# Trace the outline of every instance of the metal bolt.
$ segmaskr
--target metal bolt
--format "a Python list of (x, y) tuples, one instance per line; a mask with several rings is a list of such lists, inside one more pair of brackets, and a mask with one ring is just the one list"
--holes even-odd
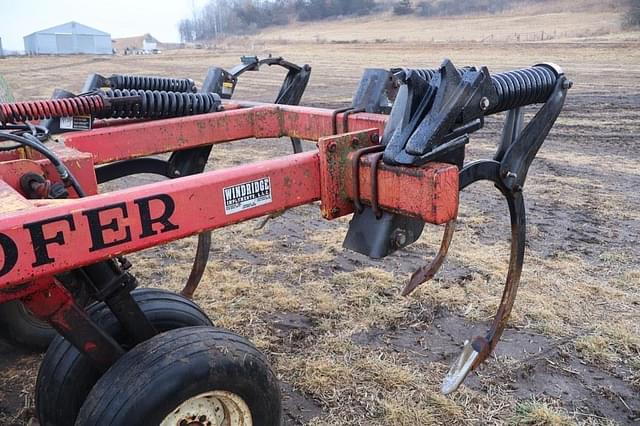
[(358, 138), (353, 138), (351, 141), (351, 146), (355, 148), (356, 147), (358, 146), (360, 141), (359, 140)]
[(378, 134), (372, 134), (370, 137), (371, 142), (375, 144), (378, 144), (380, 139)]
[(337, 150), (337, 146), (335, 142), (334, 143), (330, 143), (328, 146), (328, 151), (331, 152), (335, 152)]
[(573, 86), (573, 82), (570, 80), (565, 80), (562, 85), (563, 89), (569, 89)]
[(334, 207), (333, 209), (332, 207), (331, 214), (334, 216), (336, 216), (340, 214), (340, 209), (338, 207)]
[(398, 231), (395, 236), (395, 243), (397, 247), (400, 247), (406, 244), (407, 240), (407, 236), (405, 232), (401, 231)]
[(486, 111), (489, 107), (490, 106), (490, 102), (488, 98), (486, 97), (482, 97), (480, 101), (480, 108), (482, 111)]
[(173, 175), (177, 177), (181, 176), (181, 172), (178, 170), (174, 170), (173, 173)]
[(505, 174), (505, 178), (513, 179), (517, 179), (517, 177), (518, 177), (516, 173), (510, 171)]

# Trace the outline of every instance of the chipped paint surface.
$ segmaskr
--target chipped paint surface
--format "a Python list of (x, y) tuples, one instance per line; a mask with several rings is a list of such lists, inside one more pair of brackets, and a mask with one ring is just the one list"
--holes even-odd
[[(262, 105), (254, 107), (193, 116), (104, 127), (90, 131), (68, 134), (63, 137), (65, 144), (80, 151), (92, 153), (96, 164), (103, 164), (114, 161), (173, 151), (178, 147), (183, 149), (249, 138), (274, 138), (284, 136), (291, 136), (306, 140), (317, 140), (332, 134), (332, 110), (294, 106), (274, 105)], [(363, 113), (349, 115), (349, 129), (358, 130), (374, 128), (383, 130), (387, 117), (383, 115)], [(342, 123), (342, 115), (338, 115), (337, 122)]]

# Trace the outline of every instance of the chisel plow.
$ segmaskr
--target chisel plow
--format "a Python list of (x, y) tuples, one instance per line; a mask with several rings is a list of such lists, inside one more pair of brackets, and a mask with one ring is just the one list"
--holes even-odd
[[(443, 381), (442, 393), (451, 393), (492, 353), (506, 325), (515, 299), (524, 260), (526, 229), (523, 189), (529, 168), (561, 110), (571, 84), (557, 65), (545, 64), (493, 75), (484, 67), (455, 68), (449, 60), (436, 69), (370, 69), (365, 72), (350, 107), (333, 110), (298, 106), (312, 70), (277, 58), (246, 58), (234, 70), (211, 69), (200, 91), (192, 80), (137, 76), (90, 76), (80, 95), (58, 90), (50, 100), (0, 104), (0, 193), (0, 302), (21, 301), (31, 315), (49, 324), (59, 333), (45, 355), (36, 386), (37, 411), (42, 424), (279, 425), (280, 399), (278, 382), (265, 357), (244, 338), (213, 326), (205, 314), (191, 300), (207, 263), (212, 230), (319, 201), (320, 215), (327, 220), (352, 215), (344, 247), (380, 259), (417, 241), (426, 223), (445, 226), (442, 244), (434, 260), (416, 269), (401, 293), (406, 296), (435, 275), (443, 263), (455, 231), (460, 191), (478, 181), (491, 181), (507, 201), (511, 224), (510, 261), (501, 302), (486, 334), (469, 338)], [(160, 290), (139, 289), (126, 254), (191, 236), (200, 235), (194, 265), (181, 296)], [(253, 138), (268, 140), (291, 137), (295, 151), (290, 155), (213, 171), (203, 171), (210, 153), (216, 145)], [(289, 70), (279, 95), (273, 104), (232, 100), (238, 76), (263, 65), (280, 65)], [(486, 116), (506, 112), (503, 133), (493, 158), (465, 163), (465, 151), (472, 133), (483, 127)], [(151, 173), (167, 177), (164, 181), (136, 186), (133, 175)], [(101, 193), (101, 183), (128, 177), (126, 189)], [(536, 114), (525, 124), (524, 107), (540, 104)], [(316, 142), (317, 149), (304, 152), (300, 140)]]

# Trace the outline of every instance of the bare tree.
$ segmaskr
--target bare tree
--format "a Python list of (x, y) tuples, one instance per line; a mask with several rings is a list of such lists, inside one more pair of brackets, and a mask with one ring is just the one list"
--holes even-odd
[(629, 11), (626, 17), (625, 26), (630, 27), (628, 28), (640, 27), (640, 0), (628, 0), (629, 7)]
[(230, 34), (240, 34), (247, 33), (269, 26), (287, 24), (293, 16), (301, 20), (314, 20), (343, 15), (362, 15), (370, 13), (376, 6), (376, 0), (210, 0), (203, 8), (194, 12), (192, 18), (180, 21), (178, 27), (182, 41), (187, 42), (211, 40)]

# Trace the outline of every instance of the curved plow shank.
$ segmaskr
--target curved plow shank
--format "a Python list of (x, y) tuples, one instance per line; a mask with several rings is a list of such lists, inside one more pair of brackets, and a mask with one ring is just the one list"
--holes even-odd
[(413, 292), (417, 287), (430, 280), (438, 273), (446, 258), (454, 234), (457, 221), (454, 219), (446, 224), (440, 248), (434, 259), (429, 264), (422, 267), (414, 272), (411, 278), (402, 291), (401, 296), (407, 296)]
[(211, 243), (211, 230), (198, 235), (198, 243), (194, 260), (191, 271), (186, 284), (181, 293), (185, 297), (192, 299), (195, 292), (201, 280), (207, 265)]
[(509, 207), (511, 222), (511, 246), (509, 267), (503, 293), (498, 309), (490, 327), (485, 336), (477, 336), (470, 341), (466, 341), (462, 353), (451, 367), (444, 379), (441, 390), (444, 395), (454, 392), (464, 380), (469, 373), (480, 365), (490, 354), (498, 343), (506, 326), (515, 301), (522, 271), (525, 251), (526, 233), (526, 221), (525, 208), (522, 193), (510, 193), (503, 191)]
[[(524, 260), (526, 233), (526, 215), (522, 192), (529, 168), (563, 107), (567, 91), (572, 85), (560, 68), (552, 64), (540, 64), (530, 68), (491, 76), (486, 68), (456, 69), (448, 59), (439, 70), (404, 70), (404, 82), (413, 96), (398, 97), (394, 106), (400, 113), (392, 111), (391, 116), (402, 116), (402, 120), (389, 122), (395, 126), (391, 131), (385, 131), (386, 148), (384, 154), (385, 163), (417, 166), (437, 160), (456, 165), (461, 169), (459, 175), (459, 191), (480, 180), (492, 181), (501, 192), (508, 203), (511, 225), (511, 248), (509, 266), (503, 293), (497, 312), (486, 335), (475, 337), (465, 342), (463, 352), (451, 367), (443, 382), (442, 391), (446, 395), (455, 391), (470, 372), (482, 363), (496, 346), (507, 324), (516, 296)], [(481, 160), (464, 165), (464, 147), (469, 141), (468, 134), (483, 127), (484, 116), (508, 110), (501, 143), (493, 160)], [(417, 270), (403, 290), (401, 295), (406, 296), (435, 275), (442, 265), (449, 249), (455, 227), (455, 219), (447, 224), (439, 251), (431, 263)], [(537, 103), (544, 104), (523, 130), (522, 107)]]

